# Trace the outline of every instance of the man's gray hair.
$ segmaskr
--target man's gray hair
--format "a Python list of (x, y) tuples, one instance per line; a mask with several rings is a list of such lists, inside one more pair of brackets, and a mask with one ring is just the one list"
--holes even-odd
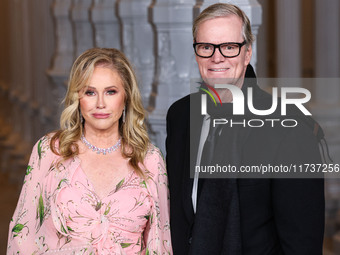
[(196, 43), (196, 38), (199, 25), (203, 22), (212, 19), (220, 17), (226, 17), (231, 15), (235, 15), (241, 18), (242, 22), (242, 34), (245, 40), (247, 45), (251, 45), (254, 41), (254, 37), (251, 30), (251, 27), (249, 19), (245, 13), (238, 7), (236, 5), (224, 3), (217, 3), (208, 7), (199, 14), (194, 21), (192, 31), (194, 40)]

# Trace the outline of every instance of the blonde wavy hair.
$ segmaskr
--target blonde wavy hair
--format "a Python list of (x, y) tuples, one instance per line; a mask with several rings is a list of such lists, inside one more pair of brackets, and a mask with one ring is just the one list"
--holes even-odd
[(81, 122), (81, 116), (79, 108), (79, 93), (84, 87), (88, 86), (88, 82), (92, 75), (95, 67), (100, 66), (111, 68), (117, 71), (123, 83), (125, 91), (125, 121), (124, 124), (121, 117), (119, 121), (119, 131), (121, 138), (121, 150), (124, 157), (129, 158), (129, 164), (136, 170), (139, 175), (144, 176), (143, 172), (138, 164), (143, 163), (149, 144), (149, 139), (144, 121), (145, 117), (145, 111), (142, 102), (134, 70), (128, 60), (123, 53), (116, 49), (102, 48), (92, 48), (81, 54), (75, 61), (72, 67), (69, 79), (68, 88), (64, 101), (64, 109), (61, 115), (60, 122), (60, 129), (52, 137), (50, 144), (51, 150), (56, 154), (62, 156), (63, 161), (69, 159), (79, 154), (79, 148), (77, 144), (84, 130), (83, 124)]

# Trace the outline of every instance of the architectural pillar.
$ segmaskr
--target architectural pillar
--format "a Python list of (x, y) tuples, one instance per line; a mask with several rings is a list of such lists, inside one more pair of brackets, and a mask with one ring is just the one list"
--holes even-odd
[(155, 39), (152, 27), (148, 19), (148, 7), (152, 1), (149, 0), (125, 0), (119, 2), (119, 16), (122, 22), (122, 28), (123, 50), (129, 59), (133, 64), (136, 70), (143, 102), (144, 106), (148, 107), (150, 93), (151, 93), (152, 82), (154, 74), (155, 63), (154, 46), (154, 39)]
[(73, 0), (73, 3), (71, 7), (71, 14), (73, 26), (73, 31), (75, 39), (74, 42), (75, 42), (74, 55), (74, 60), (85, 51), (88, 49), (93, 47), (94, 43), (92, 27), (90, 20), (90, 8), (92, 5), (92, 0)]
[(153, 83), (153, 93), (151, 96), (151, 103), (150, 108), (152, 112), (149, 119), (156, 143), (164, 153), (165, 149), (166, 125), (165, 121), (166, 113), (170, 105), (176, 100), (189, 93), (190, 83), (190, 77), (193, 55), (191, 30), (192, 26), (194, 0), (158, 0), (149, 7), (157, 39), (157, 48), (156, 71)]
[(55, 27), (55, 43), (56, 41), (54, 56), (52, 60), (52, 67), (48, 70), (48, 74), (52, 81), (52, 87), (51, 91), (55, 99), (50, 103), (55, 110), (54, 115), (59, 116), (61, 111), (60, 103), (66, 92), (66, 84), (68, 77), (73, 61), (74, 57), (73, 36), (72, 25), (69, 16), (71, 5), (71, 0), (54, 0), (52, 4), (52, 11), (54, 19)]
[(97, 47), (112, 48), (121, 49), (120, 30), (120, 26), (119, 21), (116, 15), (116, 0), (94, 0), (93, 4), (91, 8), (91, 18), (94, 29), (95, 46)]

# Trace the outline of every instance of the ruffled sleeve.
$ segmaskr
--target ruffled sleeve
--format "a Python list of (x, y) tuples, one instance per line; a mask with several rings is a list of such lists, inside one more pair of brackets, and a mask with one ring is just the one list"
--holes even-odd
[(54, 165), (54, 160), (56, 159), (56, 155), (51, 152), (49, 146), (50, 138), (46, 136), (38, 141), (33, 148), (33, 149), (26, 172), (24, 182), (18, 202), (17, 206), (10, 224), (9, 231), (7, 253), (8, 255), (17, 254), (42, 254), (47, 251), (49, 247), (46, 241), (49, 237), (44, 235), (47, 233), (41, 229), (45, 229), (46, 221), (50, 214), (50, 194), (44, 190), (43, 181), (45, 177)]
[(144, 234), (146, 249), (146, 255), (157, 254), (157, 255), (166, 254), (173, 254), (172, 251), (170, 230), (169, 211), (169, 195), (167, 174), (163, 157), (159, 149), (153, 146), (152, 146), (147, 155), (144, 164), (146, 168), (147, 180), (146, 185), (152, 199), (152, 207), (147, 227)]

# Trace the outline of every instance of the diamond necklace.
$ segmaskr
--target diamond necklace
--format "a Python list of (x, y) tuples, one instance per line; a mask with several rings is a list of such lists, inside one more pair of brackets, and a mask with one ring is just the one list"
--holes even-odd
[(84, 144), (91, 150), (97, 153), (98, 154), (103, 153), (101, 154), (106, 155), (108, 153), (114, 152), (116, 150), (120, 147), (121, 143), (121, 138), (112, 146), (108, 148), (104, 149), (102, 148), (98, 148), (98, 147), (93, 145), (87, 140), (83, 134), (82, 133), (81, 139)]

